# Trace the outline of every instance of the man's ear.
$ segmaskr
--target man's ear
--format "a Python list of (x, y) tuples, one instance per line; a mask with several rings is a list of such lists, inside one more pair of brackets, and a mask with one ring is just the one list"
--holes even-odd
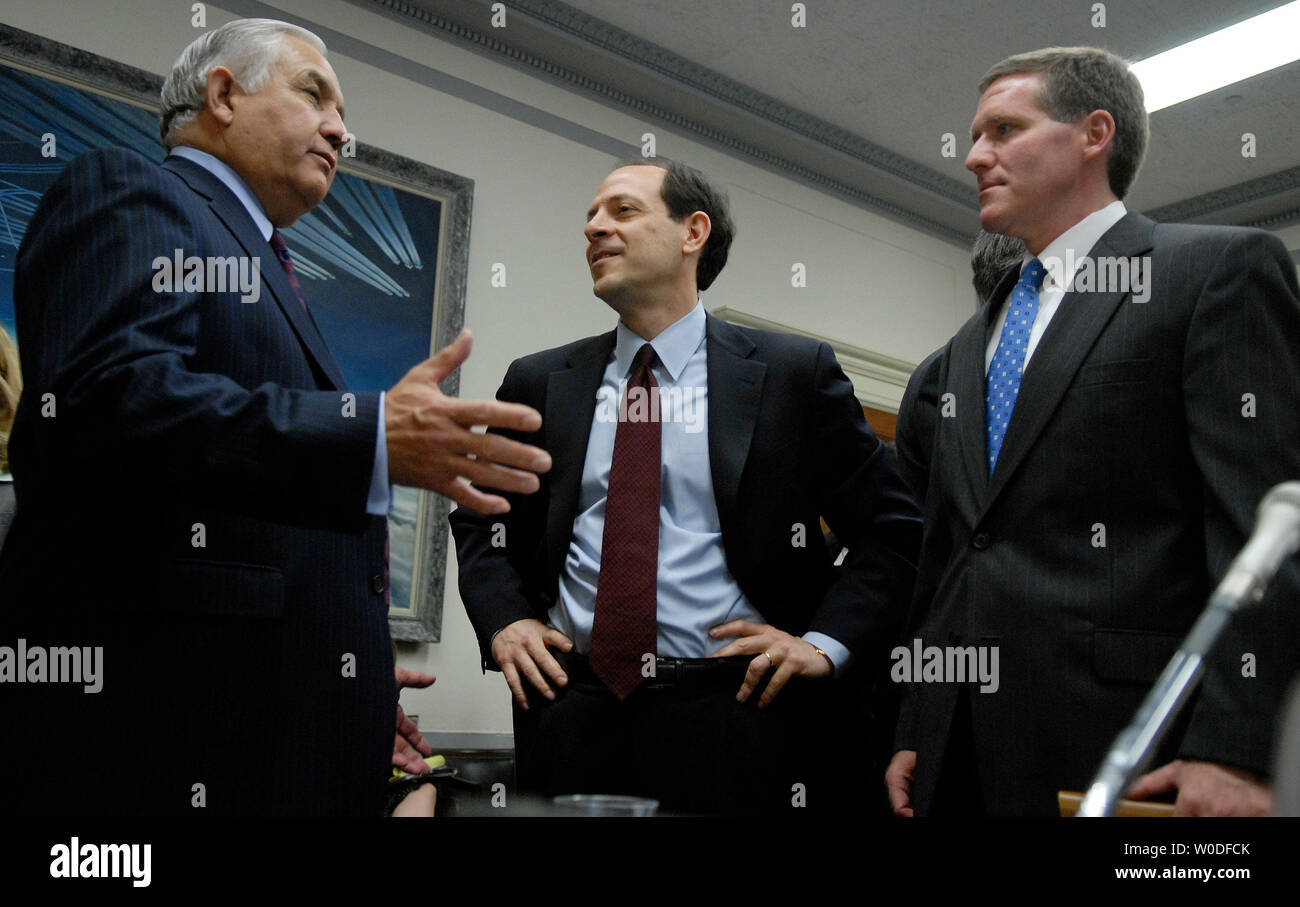
[(1084, 141), (1083, 154), (1086, 161), (1101, 155), (1106, 155), (1113, 144), (1116, 132), (1114, 117), (1107, 111), (1103, 110), (1095, 110), (1084, 118), (1082, 122)]
[(237, 89), (237, 84), (230, 70), (222, 66), (216, 66), (207, 75), (205, 86), (205, 96), (207, 109), (222, 127), (228, 127), (233, 120), (234, 113), (232, 102), (232, 96)]
[(682, 222), (686, 229), (686, 234), (682, 249), (684, 255), (690, 255), (703, 249), (711, 233), (711, 221), (708, 215), (702, 211), (697, 211), (690, 215)]

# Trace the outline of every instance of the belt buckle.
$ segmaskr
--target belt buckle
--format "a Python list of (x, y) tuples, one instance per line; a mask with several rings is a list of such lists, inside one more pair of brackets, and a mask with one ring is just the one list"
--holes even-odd
[(682, 681), (681, 669), (682, 665), (680, 660), (670, 657), (656, 656), (655, 675), (652, 682), (656, 685), (663, 687), (680, 685)]

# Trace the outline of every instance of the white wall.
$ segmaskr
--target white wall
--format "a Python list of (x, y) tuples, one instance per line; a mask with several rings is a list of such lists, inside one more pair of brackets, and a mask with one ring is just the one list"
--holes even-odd
[[(659, 154), (693, 163), (729, 189), (740, 231), (729, 265), (705, 300), (711, 309), (723, 306), (913, 363), (944, 342), (973, 310), (967, 250), (929, 237), (552, 84), (338, 0), (282, 0), (274, 6), (308, 27), (323, 26), (633, 145), (646, 130), (656, 133)], [(475, 349), (460, 378), (463, 396), (491, 397), (512, 358), (611, 328), (615, 318), (592, 294), (584, 260), (583, 215), (612, 158), (580, 143), (387, 72), (366, 61), (330, 53), (347, 101), (348, 126), (364, 142), (467, 176), (475, 181), (466, 322), (475, 332)], [(163, 75), (197, 30), (190, 25), (190, 4), (169, 0), (132, 0), (108, 4), (87, 0), (37, 4), (1, 0), (0, 21)], [(474, 638), (456, 589), (455, 555), (450, 558), (442, 643), (400, 648), (399, 663), (440, 676), (434, 688), (404, 693), (402, 702), (426, 730), (495, 733), (510, 731), (509, 700), (499, 674), (481, 675)], [(508, 286), (493, 289), (488, 281), (495, 261), (507, 265)], [(791, 288), (790, 267), (796, 261), (807, 265), (807, 288)], [(212, 27), (236, 16), (209, 3), (206, 24)]]

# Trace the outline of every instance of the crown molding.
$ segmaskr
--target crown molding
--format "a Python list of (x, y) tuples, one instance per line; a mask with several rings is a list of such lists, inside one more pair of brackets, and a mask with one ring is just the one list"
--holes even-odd
[[(843, 156), (940, 203), (975, 214), (977, 206), (968, 186), (686, 59), (652, 43), (554, 0), (511, 0), (507, 14), (526, 18), (539, 27), (562, 35), (595, 53), (609, 54), (628, 64), (654, 72), (663, 83), (708, 97), (727, 110), (791, 134), (820, 150)], [(521, 45), (514, 44), (421, 4), (399, 0), (349, 0), (352, 4), (375, 11), (439, 37), (467, 45), (471, 49), (593, 95), (638, 116), (666, 124), (803, 183), (814, 186), (912, 228), (963, 247), (971, 245), (973, 234), (948, 224), (697, 119), (577, 71)]]
[[(640, 117), (658, 121), (764, 167), (937, 238), (968, 249), (975, 238), (973, 229), (960, 229), (942, 213), (969, 212), (972, 225), (978, 206), (969, 186), (666, 49), (557, 0), (510, 0), (507, 12), (533, 29), (510, 28), (513, 43), (471, 23), (481, 14), (485, 24), (491, 8), (487, 0), (462, 0), (452, 3), (429, 0), (347, 0), (356, 5), (582, 92)], [(1197, 222), (1215, 221), (1274, 229), (1300, 220), (1300, 204), (1281, 201), (1282, 212), (1268, 212), (1269, 199), (1300, 191), (1300, 168), (1293, 168), (1144, 212), (1158, 221)], [(534, 46), (543, 33), (555, 48), (559, 43), (646, 72), (647, 81), (674, 89), (677, 95), (700, 97), (714, 110), (751, 123), (759, 134), (793, 136), (800, 146), (777, 151), (710, 123), (681, 103), (665, 103), (638, 96), (604, 80), (579, 72)], [(834, 174), (821, 165), (845, 157), (865, 175), (864, 187), (846, 182), (850, 171)], [(914, 208), (900, 194), (888, 199), (870, 188), (879, 187), (894, 193), (900, 185), (923, 200)], [(812, 164), (802, 160), (805, 149)]]
[[(1164, 222), (1196, 222), (1212, 218), (1217, 214), (1277, 197), (1300, 192), (1300, 166), (1209, 192), (1146, 212), (1153, 220)], [(1236, 220), (1232, 222), (1237, 225), (1276, 229), (1300, 219), (1300, 207), (1295, 207), (1260, 218)]]
[(511, 8), (591, 45), (656, 72), (665, 79), (675, 81), (817, 143), (841, 152), (974, 211), (978, 208), (968, 183), (955, 180), (837, 126), (678, 55), (662, 47), (555, 0), (512, 0)]

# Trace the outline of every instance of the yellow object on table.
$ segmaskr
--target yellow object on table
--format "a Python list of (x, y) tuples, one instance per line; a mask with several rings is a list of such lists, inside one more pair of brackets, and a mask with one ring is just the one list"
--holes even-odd
[[(424, 758), (423, 760), (429, 767), (432, 770), (445, 766), (445, 758), (441, 755), (436, 754)], [(390, 783), (413, 775), (397, 767), (393, 767), (390, 779)]]

